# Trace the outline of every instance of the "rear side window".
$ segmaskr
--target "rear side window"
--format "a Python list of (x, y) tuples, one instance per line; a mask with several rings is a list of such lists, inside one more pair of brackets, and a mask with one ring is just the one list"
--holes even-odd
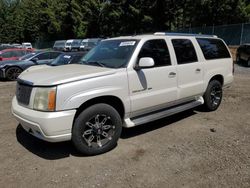
[(72, 62), (71, 60), (70, 64), (78, 64), (80, 61), (82, 57), (83, 56), (76, 56), (74, 58), (73, 56)]
[(50, 53), (46, 52), (44, 53), (42, 53), (36, 56), (35, 58), (38, 58), (38, 60), (45, 60), (50, 59)]
[(231, 57), (229, 52), (227, 48), (223, 42), (222, 40), (218, 39), (213, 39), (201, 38), (197, 38), (197, 40), (201, 48), (203, 53), (206, 60), (210, 60), (224, 58), (229, 58)]
[(54, 59), (58, 57), (61, 53), (55, 52), (51, 52), (50, 55), (50, 59)]
[(14, 57), (14, 53), (11, 51), (7, 51), (9, 52), (5, 52), (0, 55), (4, 58), (9, 58)]
[(146, 57), (151, 57), (153, 60), (154, 58), (155, 66), (155, 67), (171, 65), (171, 62), (169, 53), (167, 45), (165, 41), (166, 40), (160, 39), (156, 39), (158, 40), (150, 40), (144, 43), (139, 54), (139, 58)]
[(175, 52), (178, 64), (184, 64), (196, 62), (198, 61), (195, 49), (192, 43), (189, 39), (172, 39), (172, 42)]
[(20, 57), (24, 55), (25, 55), (25, 51), (19, 50), (21, 51), (13, 51), (13, 53), (14, 53), (16, 57)]

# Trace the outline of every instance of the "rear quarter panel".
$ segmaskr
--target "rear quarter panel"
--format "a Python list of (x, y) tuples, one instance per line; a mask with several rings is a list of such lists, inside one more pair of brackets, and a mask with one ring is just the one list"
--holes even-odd
[(224, 59), (208, 60), (204, 63), (205, 71), (205, 86), (204, 91), (205, 91), (207, 87), (209, 82), (213, 76), (218, 75), (222, 75), (224, 80), (224, 84), (222, 85), (226, 86), (232, 83), (233, 79), (233, 62), (232, 58), (228, 58)]

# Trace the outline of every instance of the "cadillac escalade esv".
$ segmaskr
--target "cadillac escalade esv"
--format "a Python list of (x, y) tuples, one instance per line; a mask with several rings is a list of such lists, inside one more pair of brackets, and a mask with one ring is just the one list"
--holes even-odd
[(106, 152), (115, 147), (123, 127), (129, 128), (165, 117), (201, 105), (208, 111), (215, 111), (219, 106), (222, 99), (222, 88), (230, 85), (233, 80), (233, 60), (227, 47), (223, 41), (215, 36), (167, 33), (156, 33), (148, 35), (127, 36), (103, 40), (84, 57), (79, 64), (75, 64), (56, 67), (32, 67), (23, 72), (18, 78), (16, 94), (12, 102), (12, 113), (25, 130), (36, 137), (49, 142), (57, 142), (71, 140), (78, 151), (86, 155), (94, 155)]

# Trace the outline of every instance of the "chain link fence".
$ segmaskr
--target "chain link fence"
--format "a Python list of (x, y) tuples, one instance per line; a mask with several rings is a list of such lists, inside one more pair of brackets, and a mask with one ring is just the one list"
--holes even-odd
[[(186, 33), (207, 34), (212, 35), (216, 35), (224, 40), (228, 45), (235, 46), (246, 43), (250, 43), (250, 23), (243, 23), (239, 24), (225, 25), (216, 26), (212, 26), (194, 27), (179, 29), (173, 32)], [(54, 41), (39, 41), (32, 43), (34, 48), (41, 49), (45, 49), (52, 48), (54, 43)]]
[(33, 43), (32, 42), (32, 46), (37, 49), (51, 49), (53, 46), (55, 41), (38, 41)]
[(250, 23), (243, 23), (241, 24), (224, 25), (218, 26), (209, 26), (189, 28), (181, 29), (179, 29), (175, 32), (192, 33), (203, 34), (216, 35), (221, 38), (225, 40), (225, 42), (229, 45), (238, 45), (246, 43), (250, 43)]

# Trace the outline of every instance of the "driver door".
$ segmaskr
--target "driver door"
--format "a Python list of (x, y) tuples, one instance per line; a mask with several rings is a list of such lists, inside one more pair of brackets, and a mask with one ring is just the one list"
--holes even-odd
[(137, 59), (137, 63), (141, 57), (151, 57), (154, 61), (155, 65), (153, 67), (136, 70), (132, 70), (128, 71), (129, 85), (132, 117), (138, 116), (142, 114), (149, 113), (153, 111), (158, 110), (162, 108), (167, 107), (177, 100), (177, 75), (176, 66), (172, 65), (170, 56), (168, 48), (165, 39), (155, 39), (153, 40), (149, 40), (145, 42), (140, 51)]

